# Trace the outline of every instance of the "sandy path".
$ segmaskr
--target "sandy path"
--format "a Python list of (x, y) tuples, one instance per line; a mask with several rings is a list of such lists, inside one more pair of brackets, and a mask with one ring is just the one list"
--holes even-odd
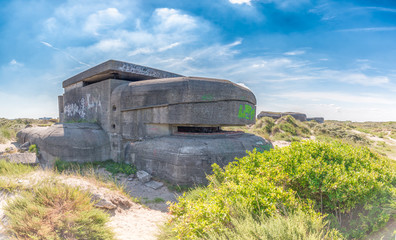
[(168, 217), (167, 214), (157, 210), (152, 210), (141, 206), (137, 204), (128, 210), (120, 213), (116, 213), (112, 216), (110, 222), (107, 224), (112, 227), (116, 235), (116, 238), (120, 240), (155, 240), (159, 232), (159, 226), (165, 223)]
[(16, 149), (17, 147), (17, 143), (15, 142), (8, 141), (8, 142), (4, 144), (0, 144), (0, 152), (6, 152), (4, 151), (8, 148), (11, 148)]

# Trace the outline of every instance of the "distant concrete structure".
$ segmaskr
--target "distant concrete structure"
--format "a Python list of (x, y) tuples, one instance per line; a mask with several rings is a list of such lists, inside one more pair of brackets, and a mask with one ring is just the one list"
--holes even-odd
[(286, 116), (289, 115), (302, 122), (307, 121), (311, 121), (311, 120), (315, 121), (319, 123), (324, 123), (324, 119), (323, 117), (319, 117), (307, 118), (306, 114), (302, 113), (294, 112), (276, 112), (262, 111), (258, 114), (257, 118), (259, 119), (263, 117), (270, 117), (274, 119), (278, 119), (282, 117), (282, 116)]
[(324, 118), (322, 117), (314, 117), (310, 118), (307, 118), (307, 121), (314, 121), (318, 123), (324, 123)]
[(67, 161), (90, 161), (111, 159), (137, 165), (138, 169), (146, 171), (153, 175), (177, 184), (205, 183), (205, 174), (210, 172), (213, 162), (223, 166), (235, 158), (246, 155), (246, 150), (252, 151), (256, 147), (259, 151), (268, 150), (273, 147), (270, 142), (255, 135), (238, 132), (223, 132), (221, 126), (231, 126), (253, 124), (255, 120), (255, 111), (256, 99), (251, 91), (229, 81), (196, 77), (185, 77), (177, 74), (129, 63), (110, 60), (68, 79), (63, 82), (64, 94), (58, 97), (60, 123), (46, 129), (26, 129), (18, 133), (19, 142), (28, 142), (38, 145), (45, 163), (51, 163), (56, 156)]

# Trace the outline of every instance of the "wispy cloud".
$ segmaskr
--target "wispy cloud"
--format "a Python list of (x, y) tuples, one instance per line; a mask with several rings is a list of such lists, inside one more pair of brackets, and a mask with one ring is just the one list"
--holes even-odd
[(251, 1), (253, 0), (229, 0), (229, 2), (233, 4), (237, 4), (241, 5), (242, 4), (246, 4), (250, 6), (251, 6)]
[(16, 67), (20, 67), (24, 66), (24, 64), (19, 62), (14, 59), (13, 59), (9, 62), (10, 66)]
[(354, 28), (346, 29), (336, 30), (339, 32), (371, 32), (388, 31), (395, 31), (396, 29), (396, 27), (370, 27), (366, 28)]
[(62, 53), (70, 58), (76, 62), (82, 65), (84, 65), (90, 67), (90, 65), (83, 62), (79, 60), (73, 56), (66, 52), (60, 49), (55, 47), (49, 43), (44, 41), (41, 41), (42, 44), (46, 46)]
[(378, 7), (360, 7), (358, 8), (353, 8), (356, 9), (371, 10), (378, 11), (387, 12), (391, 12), (396, 13), (396, 9), (392, 8)]
[(335, 92), (288, 92), (286, 93), (272, 94), (273, 97), (283, 98), (287, 98), (292, 101), (299, 100), (309, 100), (315, 102), (319, 102), (324, 100), (329, 101), (345, 103), (345, 102), (352, 103), (360, 103), (379, 104), (394, 105), (394, 101), (391, 99), (385, 98), (381, 96), (363, 95), (351, 94)]
[(292, 56), (305, 54), (305, 51), (303, 50), (297, 50), (293, 51), (285, 52), (284, 55)]

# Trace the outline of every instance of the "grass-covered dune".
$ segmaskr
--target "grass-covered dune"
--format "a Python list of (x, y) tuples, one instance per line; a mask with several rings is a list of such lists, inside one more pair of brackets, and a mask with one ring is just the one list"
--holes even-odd
[(210, 182), (207, 187), (197, 188), (183, 195), (177, 203), (171, 205), (170, 210), (174, 217), (163, 231), (162, 239), (359, 239), (367, 234), (384, 226), (390, 218), (395, 217), (396, 205), (396, 179), (394, 162), (364, 147), (357, 147), (336, 141), (327, 143), (315, 141), (294, 142), (290, 147), (275, 149), (261, 153), (253, 152), (221, 169), (217, 165), (213, 166), (214, 174), (207, 177)]
[(53, 124), (58, 121), (56, 119), (46, 120), (31, 119), (25, 118), (21, 119), (17, 119), (9, 120), (11, 119), (0, 118), (0, 144), (1, 144), (5, 143), (10, 140), (14, 140), (17, 132), (29, 125), (34, 126), (49, 126)]

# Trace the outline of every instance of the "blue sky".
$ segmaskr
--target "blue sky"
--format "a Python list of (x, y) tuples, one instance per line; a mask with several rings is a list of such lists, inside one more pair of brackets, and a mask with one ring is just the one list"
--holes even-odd
[(110, 1), (92, 0), (69, 0), (65, 1), (49, 0), (0, 0), (0, 117), (7, 118), (57, 116), (57, 96), (62, 94), (62, 81), (86, 69), (109, 59), (120, 60), (161, 69), (185, 75), (220, 78), (244, 84), (256, 94), (258, 110), (303, 112), (310, 116), (322, 116), (326, 119), (362, 121), (396, 121), (396, 1), (372, 1), (366, 0), (344, 1), (282, 0), (206, 0), (194, 1), (172, 0), (114, 0)]

